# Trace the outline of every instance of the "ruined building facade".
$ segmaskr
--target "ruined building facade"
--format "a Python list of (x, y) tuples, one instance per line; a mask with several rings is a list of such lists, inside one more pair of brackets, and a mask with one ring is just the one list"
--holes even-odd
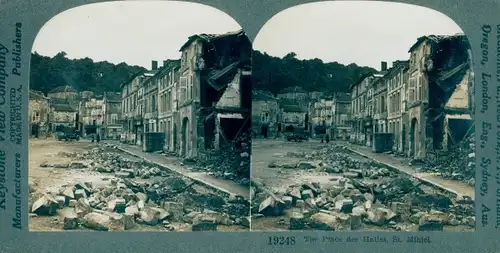
[(49, 126), (50, 120), (50, 99), (40, 92), (32, 90), (29, 91), (29, 115), (30, 137), (40, 137), (48, 134), (50, 130)]
[(370, 105), (372, 95), (371, 92), (371, 83), (377, 78), (372, 74), (367, 74), (362, 76), (359, 80), (350, 86), (351, 100), (351, 118), (352, 130), (350, 138), (351, 142), (359, 144), (366, 145), (372, 133), (372, 109)]
[(393, 134), (393, 150), (414, 158), (424, 158), (428, 154), (440, 150), (446, 150), (460, 144), (463, 139), (468, 137), (474, 132), (473, 119), (473, 75), (471, 63), (469, 44), (465, 35), (443, 36), (432, 36), (419, 37), (415, 44), (409, 49), (410, 57), (409, 61), (395, 61), (390, 69), (376, 74), (363, 76), (360, 81), (351, 86), (351, 101), (353, 116), (351, 141), (366, 145), (371, 146), (371, 132), (385, 132)]
[(409, 51), (411, 55), (410, 59), (407, 104), (409, 123), (409, 156), (424, 157), (426, 153), (436, 150), (447, 149), (456, 144), (473, 132), (472, 112), (473, 108), (472, 97), (473, 84), (469, 44), (465, 35), (457, 35), (453, 36), (426, 36), (419, 38)]
[(123, 132), (121, 138), (122, 141), (131, 144), (140, 145), (142, 140), (142, 127), (143, 123), (142, 110), (143, 105), (138, 103), (139, 93), (139, 89), (140, 83), (145, 79), (144, 73), (136, 73), (128, 80), (121, 85), (122, 91), (122, 98), (121, 102), (122, 114)]
[(280, 111), (278, 104), (278, 98), (274, 97), (272, 93), (265, 91), (254, 90), (252, 96), (252, 130), (256, 136), (261, 135), (263, 128), (267, 128), (268, 132), (274, 134), (277, 130), (278, 123), (281, 122), (281, 118)]
[(242, 31), (231, 32), (231, 33), (215, 35), (211, 34), (200, 34), (189, 37), (187, 42), (180, 48), (181, 60), (165, 60), (162, 68), (158, 68), (157, 63), (153, 61), (152, 70), (146, 73), (139, 73), (130, 80), (122, 85), (122, 109), (124, 116), (124, 141), (132, 142), (138, 145), (142, 145), (144, 132), (165, 132), (165, 150), (175, 152), (184, 157), (197, 157), (204, 156), (209, 151), (216, 149), (224, 143), (231, 143), (241, 134), (250, 130), (251, 124), (250, 114), (251, 110), (251, 43)]
[(158, 74), (159, 78), (157, 79), (158, 85), (158, 111), (159, 131), (164, 132), (165, 134), (165, 141), (164, 150), (170, 152), (174, 152), (179, 149), (179, 143), (178, 132), (180, 121), (178, 111), (178, 92), (180, 76), (179, 70), (180, 68), (180, 60), (174, 61), (165, 61), (163, 69)]
[(400, 153), (404, 153), (406, 149), (405, 145), (406, 143), (406, 135), (407, 131), (405, 127), (407, 121), (406, 108), (405, 100), (406, 102), (405, 92), (408, 80), (408, 73), (409, 61), (398, 61), (393, 63), (393, 67), (390, 69), (385, 77), (387, 84), (387, 110), (388, 132), (393, 133), (394, 135), (394, 141), (393, 150)]
[(332, 107), (331, 112), (332, 110), (332, 126), (331, 137), (335, 139), (348, 140), (351, 133), (351, 127), (350, 123), (351, 117), (351, 110), (350, 93), (335, 93), (333, 98)]
[(107, 139), (119, 139), (122, 132), (121, 111), (121, 92), (105, 92), (103, 100), (103, 115), (104, 119), (103, 122), (104, 130), (103, 137)]

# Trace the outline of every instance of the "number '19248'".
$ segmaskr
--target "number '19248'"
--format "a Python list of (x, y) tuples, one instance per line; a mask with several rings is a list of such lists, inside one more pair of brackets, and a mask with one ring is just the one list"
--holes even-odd
[(296, 242), (295, 237), (291, 236), (271, 236), (269, 237), (268, 238), (268, 245), (295, 245)]

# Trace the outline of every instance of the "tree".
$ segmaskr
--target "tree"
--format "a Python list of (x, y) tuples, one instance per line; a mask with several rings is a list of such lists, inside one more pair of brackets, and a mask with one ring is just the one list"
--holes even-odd
[(80, 91), (92, 91), (98, 94), (106, 92), (120, 91), (120, 84), (130, 78), (131, 76), (139, 71), (145, 71), (145, 68), (137, 66), (130, 66), (125, 63), (121, 63), (117, 65), (110, 63), (106, 61), (102, 62), (94, 62), (91, 58), (77, 59), (68, 59), (66, 52), (62, 51), (57, 54), (53, 57), (42, 56), (36, 52), (32, 53), (31, 58), (30, 88), (36, 90), (46, 93), (50, 90), (59, 86), (69, 85)]
[(373, 73), (377, 70), (367, 67), (361, 67), (354, 64), (350, 64), (346, 66), (336, 62), (324, 63), (321, 59), (317, 59), (300, 60), (296, 58), (296, 53), (290, 52), (282, 58), (274, 57), (256, 50), (255, 49), (252, 60), (253, 64), (252, 76), (253, 74), (253, 89), (267, 90), (275, 94), (287, 87), (299, 86), (308, 91), (339, 92), (348, 92), (351, 84), (356, 81), (363, 75), (367, 73)]

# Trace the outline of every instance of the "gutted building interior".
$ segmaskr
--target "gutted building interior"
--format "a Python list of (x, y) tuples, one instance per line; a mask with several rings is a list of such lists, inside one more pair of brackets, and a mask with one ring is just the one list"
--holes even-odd
[(457, 145), (464, 139), (474, 132), (472, 115), (473, 111), (473, 104), (471, 100), (473, 96), (473, 79), (470, 56), (470, 45), (467, 39), (464, 35), (457, 35), (455, 36), (429, 36), (427, 39), (431, 46), (431, 54), (424, 61), (424, 71), (428, 81), (428, 103), (425, 113), (427, 120), (426, 128), (427, 138), (426, 143), (436, 150), (449, 149)]

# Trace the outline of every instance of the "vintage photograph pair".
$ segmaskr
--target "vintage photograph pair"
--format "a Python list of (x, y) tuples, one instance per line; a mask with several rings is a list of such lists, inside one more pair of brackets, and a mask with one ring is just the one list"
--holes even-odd
[[(474, 112), (474, 78), (471, 45), (461, 28), (446, 15), (425, 7), (395, 3), (330, 2), (301, 5), (282, 11), (268, 21), (252, 42), (237, 21), (221, 11), (204, 5), (184, 2), (108, 2), (80, 6), (64, 11), (46, 22), (37, 35), (31, 51), (29, 75), (29, 162), (29, 231), (140, 231), (169, 232), (204, 231), (286, 231), (297, 230), (399, 232), (439, 231), (448, 232), (474, 231), (476, 224), (475, 196), (476, 160)], [(305, 12), (316, 14), (301, 19)], [(2, 55), (1, 62), (9, 61), (8, 56)]]

